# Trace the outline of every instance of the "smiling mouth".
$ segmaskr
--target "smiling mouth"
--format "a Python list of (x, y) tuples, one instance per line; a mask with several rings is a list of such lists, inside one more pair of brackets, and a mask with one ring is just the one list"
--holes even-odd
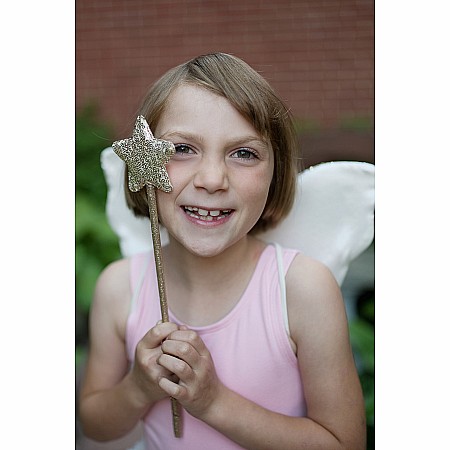
[(230, 209), (220, 209), (208, 210), (200, 208), (193, 206), (183, 206), (185, 213), (191, 217), (196, 219), (210, 222), (211, 221), (220, 220), (225, 218), (231, 214), (232, 210)]

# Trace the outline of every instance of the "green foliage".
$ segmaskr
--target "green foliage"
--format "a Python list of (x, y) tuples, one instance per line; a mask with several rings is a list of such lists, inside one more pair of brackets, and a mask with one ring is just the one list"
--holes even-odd
[(75, 263), (76, 275), (76, 339), (78, 360), (81, 353), (81, 347), (87, 343), (87, 324), (89, 311), (96, 281), (101, 271), (106, 265), (120, 257), (120, 252), (117, 238), (109, 226), (105, 214), (106, 184), (100, 163), (100, 154), (103, 149), (111, 145), (112, 130), (99, 120), (96, 108), (92, 105), (88, 105), (76, 118), (76, 220), (75, 224), (76, 236)]
[(340, 120), (340, 128), (344, 130), (355, 131), (371, 131), (374, 127), (373, 118), (369, 117), (361, 117), (345, 117)]
[(351, 341), (356, 363), (358, 368), (359, 376), (363, 391), (365, 403), (367, 426), (367, 450), (374, 450), (374, 432), (375, 422), (374, 418), (375, 400), (375, 364), (374, 349), (375, 345), (374, 328), (374, 295), (364, 298), (359, 305), (358, 317), (351, 321), (349, 325), (350, 335)]
[(76, 118), (76, 194), (83, 192), (90, 195), (94, 202), (99, 206), (104, 204), (106, 193), (106, 186), (100, 164), (100, 152), (105, 148), (112, 144), (112, 131), (110, 127), (99, 120), (97, 108), (92, 104), (88, 104)]
[(304, 118), (294, 118), (294, 128), (298, 135), (301, 135), (305, 133), (318, 132), (320, 132), (321, 128), (321, 126), (317, 120)]

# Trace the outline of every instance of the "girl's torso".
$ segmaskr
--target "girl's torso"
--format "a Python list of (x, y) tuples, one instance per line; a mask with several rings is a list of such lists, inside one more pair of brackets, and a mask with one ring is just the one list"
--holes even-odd
[[(227, 387), (267, 409), (291, 416), (304, 416), (307, 412), (297, 360), (291, 346), (286, 328), (285, 299), (282, 295), (284, 276), (298, 251), (292, 250), (282, 250), (277, 261), (277, 252), (274, 246), (269, 245), (263, 250), (252, 276), (243, 294), (231, 311), (215, 323), (206, 326), (190, 327), (200, 335), (211, 353), (220, 379)], [(148, 448), (175, 449), (236, 449), (241, 448), (210, 427), (183, 411), (183, 438), (173, 438), (170, 401), (166, 399), (155, 404), (144, 419)], [(133, 362), (136, 345), (143, 336), (161, 317), (155, 267), (152, 253), (145, 253), (130, 258), (130, 277), (132, 292), (130, 311), (126, 327), (126, 345), (129, 362)], [(178, 324), (182, 323), (169, 309), (169, 319)]]

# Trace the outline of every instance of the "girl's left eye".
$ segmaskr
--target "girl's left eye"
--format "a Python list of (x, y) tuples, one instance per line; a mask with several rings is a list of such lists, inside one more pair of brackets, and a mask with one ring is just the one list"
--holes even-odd
[(252, 159), (257, 158), (257, 154), (253, 151), (249, 149), (243, 148), (234, 152), (231, 156), (233, 158), (248, 159)]
[(192, 153), (192, 149), (187, 145), (185, 144), (176, 144), (175, 147), (176, 153), (181, 154), (187, 154)]

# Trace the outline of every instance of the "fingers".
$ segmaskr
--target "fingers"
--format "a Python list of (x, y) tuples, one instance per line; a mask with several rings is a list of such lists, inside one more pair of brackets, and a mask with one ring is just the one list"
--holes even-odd
[(170, 353), (181, 358), (189, 352), (187, 347), (194, 349), (199, 356), (209, 357), (210, 354), (206, 346), (203, 341), (197, 333), (193, 330), (189, 330), (186, 326), (181, 325), (178, 330), (174, 331), (168, 336), (167, 343), (177, 342), (180, 344), (178, 350), (181, 351), (181, 355), (174, 354), (170, 351), (173, 347), (164, 346), (163, 351), (166, 353)]
[(179, 381), (174, 382), (166, 377), (161, 377), (158, 381), (159, 387), (168, 395), (179, 400), (185, 409), (195, 417), (202, 417), (215, 399), (220, 388), (220, 382), (216, 374), (213, 360), (208, 350), (200, 337), (193, 331), (181, 326), (179, 330), (173, 331), (161, 345), (162, 354), (158, 359), (158, 364), (177, 376)]
[(172, 333), (178, 329), (178, 327), (175, 323), (169, 322), (161, 323), (163, 322), (158, 322), (155, 326), (148, 331), (141, 341), (142, 345), (146, 348), (154, 348), (159, 347), (164, 340)]
[(168, 322), (169, 323), (158, 323), (146, 333), (144, 337), (138, 342), (135, 353), (135, 362), (132, 369), (131, 374), (132, 379), (146, 398), (150, 401), (156, 401), (163, 398), (167, 395), (158, 385), (160, 379), (164, 378), (172, 382), (178, 382), (178, 377), (171, 371), (159, 364), (158, 359), (163, 353), (161, 348), (161, 344), (170, 334), (179, 328), (176, 324)]
[(161, 343), (175, 330), (179, 327), (173, 323), (168, 322), (166, 323), (159, 323), (149, 330), (143, 338), (137, 344), (135, 356), (135, 362), (138, 367), (150, 374), (151, 378), (155, 379), (162, 375), (170, 375), (169, 371), (162, 367), (157, 362), (158, 358), (162, 355)]
[(185, 383), (190, 382), (194, 377), (194, 369), (191, 364), (187, 363), (186, 361), (173, 356), (169, 354), (163, 354), (158, 358), (159, 365), (164, 368), (168, 371), (174, 374), (181, 380)]
[(194, 376), (194, 372), (192, 367), (196, 365), (200, 356), (194, 345), (199, 345), (198, 336), (193, 332), (188, 331), (187, 327), (181, 326), (182, 333), (172, 332), (161, 345), (162, 354), (158, 357), (158, 364), (177, 379), (163, 376), (159, 378), (158, 385), (168, 395), (175, 398), (179, 398), (187, 394), (186, 383), (192, 382)]
[(193, 372), (202, 370), (203, 367), (211, 358), (209, 351), (197, 333), (183, 326), (182, 329), (173, 332), (168, 337), (161, 345), (161, 349), (163, 353), (158, 360), (159, 364), (178, 376), (182, 380), (189, 382), (193, 377)]
[(158, 359), (158, 363), (172, 373), (176, 375), (182, 384), (191, 384), (209, 372), (208, 368), (213, 366), (211, 355), (200, 337), (193, 330), (183, 329), (171, 333), (161, 346), (162, 353)]
[(186, 387), (182, 386), (177, 383), (172, 381), (167, 378), (163, 377), (161, 377), (158, 383), (160, 388), (169, 396), (178, 399), (183, 395), (186, 395), (187, 390)]

